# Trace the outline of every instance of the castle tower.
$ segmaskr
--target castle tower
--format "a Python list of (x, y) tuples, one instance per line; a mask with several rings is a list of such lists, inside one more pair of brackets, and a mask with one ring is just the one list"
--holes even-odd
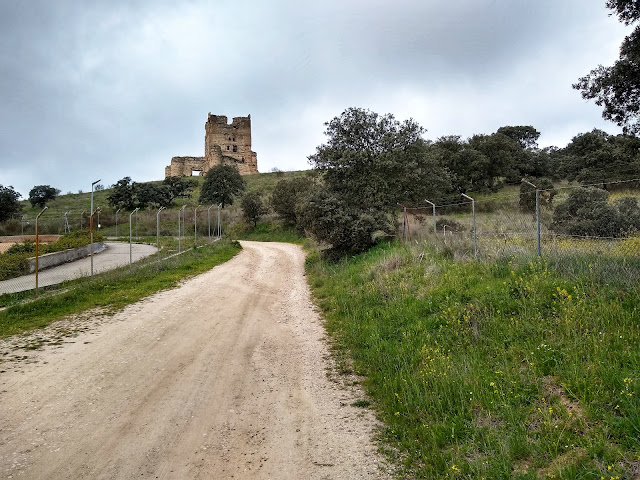
[(251, 150), (251, 117), (234, 117), (230, 125), (226, 116), (209, 114), (205, 127), (205, 157), (173, 157), (170, 165), (165, 168), (165, 176), (189, 176), (196, 170), (203, 176), (211, 168), (220, 164), (229, 165), (235, 165), (241, 175), (258, 173), (257, 166), (257, 154)]

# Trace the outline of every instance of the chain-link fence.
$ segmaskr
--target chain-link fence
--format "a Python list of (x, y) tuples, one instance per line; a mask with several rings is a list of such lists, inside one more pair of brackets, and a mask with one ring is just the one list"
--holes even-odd
[[(640, 216), (636, 217), (633, 208), (637, 208), (640, 191), (629, 189), (600, 194), (594, 189), (585, 189), (581, 185), (545, 190), (533, 188), (527, 192), (473, 198), (462, 194), (457, 201), (441, 204), (427, 200), (426, 205), (402, 209), (400, 237), (413, 242), (427, 242), (450, 252), (456, 257), (495, 258), (512, 255), (539, 256), (547, 258), (575, 255), (627, 258), (640, 258)], [(567, 204), (581, 202), (573, 208)], [(581, 195), (572, 194), (581, 189)], [(592, 196), (599, 197), (592, 202)]]
[[(0, 295), (35, 290), (39, 291), (77, 278), (88, 277), (119, 268), (133, 268), (137, 265), (153, 262), (162, 262), (190, 249), (211, 243), (218, 240), (229, 224), (230, 214), (217, 205), (197, 206), (185, 206), (180, 209), (133, 210), (96, 208), (92, 219), (88, 210), (59, 213), (43, 210), (37, 214), (25, 215), (18, 219), (9, 220), (0, 226)], [(94, 243), (84, 247), (52, 253), (42, 253), (47, 251), (46, 245), (57, 242), (65, 234), (90, 230), (92, 223)], [(34, 251), (12, 262), (10, 249), (12, 245), (22, 246), (27, 241), (26, 249), (33, 250), (37, 239), (39, 250), (37, 258)]]

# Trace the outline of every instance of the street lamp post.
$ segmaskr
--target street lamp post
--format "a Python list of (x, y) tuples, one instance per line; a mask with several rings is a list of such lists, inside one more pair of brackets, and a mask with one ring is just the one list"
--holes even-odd
[(90, 210), (91, 214), (90, 219), (90, 243), (91, 273), (91, 277), (93, 277), (93, 268), (94, 264), (93, 259), (93, 217), (94, 213), (93, 204), (93, 198), (94, 186), (99, 183), (101, 179), (91, 183), (91, 199)]
[(21, 235), (24, 236), (24, 221), (25, 215), (22, 215), (21, 220)]
[(116, 210), (115, 214), (116, 232), (116, 240), (118, 237), (118, 214), (121, 209), (120, 208)]
[(84, 214), (86, 211), (87, 210), (83, 210), (81, 213), (80, 223), (80, 227), (81, 231), (83, 227), (83, 218)]
[(129, 224), (130, 230), (130, 265), (132, 265), (132, 215), (138, 211), (139, 209), (140, 208), (136, 208), (132, 213), (131, 211)]
[(36, 233), (35, 252), (35, 296), (37, 299), (38, 293), (38, 281), (39, 261), (38, 263), (39, 257), (39, 234), (38, 221), (43, 212), (49, 207), (45, 206), (41, 212), (36, 216), (35, 233)]

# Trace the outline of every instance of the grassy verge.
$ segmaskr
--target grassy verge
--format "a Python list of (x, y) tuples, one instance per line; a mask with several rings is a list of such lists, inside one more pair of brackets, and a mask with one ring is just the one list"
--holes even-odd
[(161, 262), (155, 262), (151, 259), (132, 270), (127, 267), (96, 275), (92, 281), (82, 279), (67, 283), (62, 286), (66, 291), (53, 295), (44, 295), (37, 300), (20, 303), (25, 297), (25, 293), (0, 296), (0, 304), (8, 305), (0, 314), (0, 338), (37, 328), (41, 328), (58, 319), (93, 308), (99, 308), (114, 312), (155, 292), (177, 286), (181, 280), (204, 272), (232, 258), (242, 248), (235, 242), (222, 241), (211, 245), (192, 250)]
[(328, 329), (339, 352), (350, 356), (354, 370), (365, 377), (365, 386), (385, 427), (381, 434), (390, 454), (400, 466), (401, 478), (521, 478), (606, 479), (637, 478), (640, 464), (640, 287), (597, 275), (597, 264), (571, 269), (571, 275), (541, 260), (528, 261), (506, 258), (491, 262), (456, 262), (428, 251), (413, 251), (392, 243), (334, 265), (324, 262), (317, 255), (309, 257), (307, 268), (313, 291), (326, 315)]
[(248, 240), (270, 242), (282, 242), (300, 244), (305, 244), (305, 238), (299, 233), (295, 227), (285, 225), (279, 221), (261, 222), (256, 227), (248, 228), (242, 224), (236, 224), (236, 228), (231, 230), (227, 235), (243, 240)]

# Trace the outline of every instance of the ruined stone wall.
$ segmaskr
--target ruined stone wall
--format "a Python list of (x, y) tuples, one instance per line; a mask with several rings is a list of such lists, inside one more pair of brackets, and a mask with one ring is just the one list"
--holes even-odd
[(205, 157), (173, 157), (170, 165), (165, 168), (165, 176), (190, 176), (193, 170), (200, 170), (202, 176), (211, 168), (220, 164), (236, 166), (242, 175), (258, 173), (257, 166), (257, 154), (251, 150), (251, 117), (234, 117), (230, 125), (226, 116), (209, 114), (205, 127)]
[(200, 171), (200, 175), (203, 175), (208, 170), (205, 157), (188, 157), (185, 156), (181, 157), (173, 157), (169, 166), (165, 167), (165, 178), (171, 176), (181, 177), (186, 176), (191, 176), (194, 170)]

